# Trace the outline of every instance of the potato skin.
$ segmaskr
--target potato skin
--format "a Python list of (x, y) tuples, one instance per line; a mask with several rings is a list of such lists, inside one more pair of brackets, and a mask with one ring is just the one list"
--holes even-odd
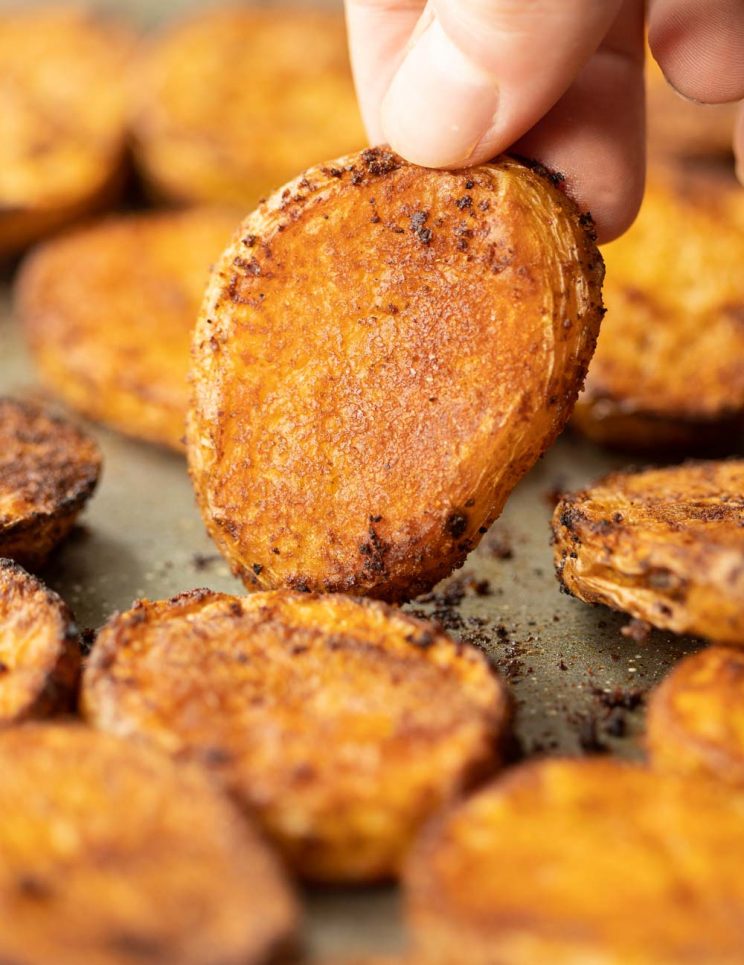
[(558, 578), (568, 592), (586, 602), (604, 604), (661, 628), (735, 644), (744, 642), (744, 487), (744, 460), (693, 462), (669, 468), (611, 474), (585, 490), (562, 497), (553, 515), (554, 557)]
[(732, 965), (744, 956), (744, 891), (738, 842), (744, 816), (744, 794), (726, 792), (713, 782), (690, 782), (614, 760), (596, 758), (580, 760), (549, 760), (520, 766), (445, 815), (426, 830), (410, 855), (405, 878), (407, 916), (415, 947), (428, 965), (519, 965), (548, 962), (558, 965), (667, 965), (698, 962)]
[(234, 4), (194, 14), (169, 27), (146, 48), (133, 73), (133, 129), (137, 160), (155, 195), (181, 202), (238, 204), (245, 210), (257, 204), (260, 198), (310, 164), (363, 146), (366, 142), (352, 82), (343, 17), (335, 13), (294, 8), (265, 10)]
[(47, 386), (85, 416), (109, 425), (129, 435), (182, 451), (189, 394), (190, 339), (211, 265), (229, 239), (240, 218), (229, 210), (206, 208), (186, 211), (111, 217), (44, 243), (26, 260), (16, 283), (16, 310), (40, 373)]
[(52, 549), (67, 536), (84, 505), (94, 492), (101, 470), (101, 454), (95, 441), (66, 420), (51, 414), (36, 404), (0, 397), (0, 557), (10, 558), (33, 570), (43, 565)]
[(11, 560), (0, 558), (0, 717), (0, 726), (71, 710), (75, 706), (81, 662), (80, 641), (78, 631), (71, 613), (61, 598)]
[(0, 11), (0, 72), (4, 80), (0, 103), (7, 133), (0, 143), (0, 258), (17, 253), (32, 242), (110, 202), (116, 195), (123, 179), (125, 127), (125, 86), (123, 75), (135, 42), (128, 29), (74, 7), (45, 6), (29, 10)]
[(141, 601), (130, 612), (114, 617), (100, 633), (85, 669), (81, 705), (85, 719), (98, 728), (152, 743), (174, 755), (207, 766), (243, 806), (251, 811), (297, 873), (307, 878), (330, 882), (371, 880), (395, 875), (416, 830), (430, 814), (497, 767), (510, 707), (503, 687), (477, 649), (451, 641), (434, 627), (377, 603), (338, 596), (325, 597), (276, 591), (239, 598), (202, 590), (161, 602)]
[(292, 938), (297, 922), (297, 907), (269, 851), (229, 804), (197, 770), (177, 765), (156, 751), (75, 725), (30, 724), (0, 732), (0, 901), (6, 910), (0, 935), (0, 960), (35, 965), (126, 965), (135, 961), (206, 965), (264, 965)]
[(570, 413), (594, 346), (601, 315), (602, 262), (587, 221), (545, 172), (508, 157), (459, 173), (414, 167), (385, 149), (373, 149), (309, 170), (252, 213), (214, 269), (194, 338), (194, 396), (188, 422), (189, 465), (202, 516), (217, 546), (247, 586), (343, 592), (401, 602), (429, 588), (460, 565), (501, 510), (512, 487), (554, 439)]
[(588, 374), (586, 386), (574, 410), (573, 424), (586, 436), (602, 444), (621, 449), (654, 453), (664, 449), (699, 455), (737, 451), (744, 421), (744, 367), (739, 363), (744, 351), (744, 281), (741, 266), (744, 250), (744, 198), (728, 167), (712, 163), (662, 164), (652, 164), (640, 216), (628, 233), (603, 249), (607, 267), (604, 295), (608, 311)]
[(696, 779), (713, 778), (744, 789), (744, 651), (731, 647), (713, 646), (691, 655), (682, 660), (651, 695), (646, 718), (646, 742), (651, 765), (660, 770), (683, 774)]

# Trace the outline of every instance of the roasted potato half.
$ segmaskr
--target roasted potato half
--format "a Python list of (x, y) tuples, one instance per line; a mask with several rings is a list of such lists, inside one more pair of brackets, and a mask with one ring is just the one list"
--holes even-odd
[(627, 234), (603, 249), (608, 269), (604, 293), (608, 311), (590, 368), (585, 389), (576, 406), (572, 423), (583, 433), (598, 442), (625, 449), (655, 452), (660, 449), (736, 451), (740, 442), (744, 401), (744, 282), (744, 193), (728, 171), (713, 164), (653, 166), (639, 218)]
[(147, 741), (174, 755), (206, 766), (258, 820), (298, 874), (322, 881), (358, 881), (394, 875), (417, 828), (431, 813), (497, 766), (509, 709), (504, 689), (478, 650), (452, 641), (432, 626), (379, 604), (342, 597), (268, 592), (241, 598), (200, 590), (161, 602), (140, 602), (130, 612), (114, 617), (100, 632), (84, 673), (82, 713), (97, 728)]
[(366, 141), (352, 84), (343, 18), (335, 13), (297, 9), (259, 10), (244, 4), (207, 10), (171, 26), (147, 48), (133, 75), (135, 149), (141, 168), (156, 194), (184, 202), (226, 202), (251, 207), (264, 195), (307, 165), (362, 146)]
[(744, 824), (744, 793), (727, 793), (713, 782), (689, 782), (618, 761), (598, 759), (552, 760), (522, 766), (456, 808), (425, 832), (409, 858), (405, 879), (407, 912), (415, 943), (428, 965), (522, 965), (526, 963), (626, 965), (670, 965), (684, 962), (733, 963), (744, 958), (744, 887), (741, 874), (741, 829)]
[(105, 204), (114, 195), (123, 177), (126, 101), (124, 73), (135, 41), (127, 29), (73, 6), (29, 6), (26, 10), (19, 4), (0, 12), (0, 258), (19, 251), (31, 242)]
[(470, 170), (450, 172), (415, 167), (384, 149), (371, 149), (307, 171), (251, 214), (213, 271), (194, 340), (194, 397), (188, 432), (190, 469), (202, 514), (216, 545), (248, 586), (344, 592), (400, 601), (426, 590), (459, 565), (499, 513), (511, 489), (562, 429), (582, 382), (600, 324), (602, 264), (589, 223), (545, 172), (508, 157)]
[(81, 660), (79, 634), (70, 611), (60, 598), (13, 561), (0, 558), (0, 727), (28, 719), (46, 717), (58, 711), (71, 710), (75, 703)]
[(190, 340), (211, 266), (225, 246), (240, 219), (226, 210), (208, 208), (186, 211), (112, 217), (44, 243), (24, 264), (16, 286), (16, 309), (41, 376), (47, 386), (77, 410), (130, 435), (182, 450), (189, 393)]
[(719, 158), (733, 166), (733, 136), (737, 110), (737, 104), (700, 104), (677, 94), (668, 82), (655, 60), (649, 56), (646, 74), (647, 88), (647, 125), (650, 157), (674, 158), (684, 157)]
[(714, 646), (693, 654), (681, 661), (652, 694), (648, 705), (646, 742), (652, 765), (660, 769), (700, 777), (713, 777), (744, 788), (744, 651), (730, 647)]
[(64, 419), (50, 413), (36, 404), (0, 397), (0, 557), (11, 558), (32, 569), (42, 565), (53, 548), (67, 536), (79, 514), (96, 487), (101, 469), (101, 454), (94, 440)]
[(567, 591), (585, 602), (604, 604), (658, 627), (735, 644), (744, 643), (744, 461), (732, 461), (690, 463), (670, 468), (611, 474), (586, 490), (563, 496), (553, 515), (554, 555), (558, 578)]
[(267, 847), (203, 775), (194, 769), (179, 767), (154, 750), (76, 725), (29, 724), (0, 732), (0, 902), (5, 910), (0, 937), (0, 959), (29, 965), (125, 965), (143, 961), (184, 965), (249, 965), (273, 961), (272, 954), (293, 936), (297, 914), (294, 901)]

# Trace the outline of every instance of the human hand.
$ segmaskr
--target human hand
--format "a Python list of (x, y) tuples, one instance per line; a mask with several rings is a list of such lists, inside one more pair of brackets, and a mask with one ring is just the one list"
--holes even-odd
[[(456, 167), (480, 163), (507, 149), (535, 158), (566, 175), (571, 194), (593, 214), (601, 241), (609, 240), (628, 228), (637, 211), (643, 191), (645, 159), (644, 48), (644, 0), (346, 0), (352, 60), (362, 111), (372, 143), (387, 142), (408, 160), (432, 167)], [(671, 84), (683, 95), (709, 104), (744, 98), (744, 2), (740, 0), (648, 0), (649, 44)], [(744, 112), (735, 137), (740, 172), (744, 172)]]

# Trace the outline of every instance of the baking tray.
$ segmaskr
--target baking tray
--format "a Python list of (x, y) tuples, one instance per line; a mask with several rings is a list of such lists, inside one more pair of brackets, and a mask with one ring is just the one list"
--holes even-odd
[[(406, 609), (437, 619), (450, 633), (482, 648), (507, 680), (516, 707), (513, 760), (536, 755), (607, 753), (629, 758), (641, 757), (645, 694), (679, 658), (697, 648), (697, 641), (653, 631), (647, 636), (626, 634), (628, 619), (600, 607), (590, 607), (561, 594), (553, 572), (548, 521), (559, 490), (578, 487), (627, 462), (566, 433), (515, 490), (503, 514), (461, 570)], [(128, 608), (136, 597), (162, 598), (199, 586), (230, 592), (243, 592), (203, 531), (182, 457), (92, 426), (106, 460), (101, 486), (69, 540), (55, 553), (43, 575), (72, 607), (82, 628), (98, 628), (115, 610)], [(345, 889), (309, 889), (304, 892), (307, 910), (306, 937), (310, 953), (320, 959), (330, 955), (396, 952), (402, 945), (397, 892), (393, 887)], [(0, 281), (0, 394), (38, 395), (32, 368), (11, 315), (9, 276)], [(150, 21), (194, 2), (154, 3), (150, 0), (112, 1), (103, 5), (122, 11), (133, 9)]]
[[(560, 593), (551, 562), (549, 519), (557, 491), (582, 485), (623, 462), (570, 435), (563, 436), (516, 489), (505, 510), (462, 569), (425, 596), (405, 607), (440, 621), (449, 632), (482, 648), (507, 680), (516, 705), (514, 755), (610, 753), (634, 759), (641, 755), (644, 695), (680, 657), (696, 648), (696, 641), (654, 631), (641, 641), (623, 634), (629, 620), (602, 607), (590, 607)], [(70, 603), (82, 628), (97, 628), (114, 610), (128, 608), (137, 597), (163, 598), (200, 585), (227, 592), (244, 592), (204, 533), (182, 457), (90, 425), (104, 452), (104, 471), (100, 487), (71, 537), (56, 553), (42, 575)], [(312, 890), (307, 893), (309, 947), (318, 955), (395, 951), (401, 942), (396, 893), (393, 888)], [(0, 393), (37, 394), (32, 371), (4, 293), (0, 310)]]

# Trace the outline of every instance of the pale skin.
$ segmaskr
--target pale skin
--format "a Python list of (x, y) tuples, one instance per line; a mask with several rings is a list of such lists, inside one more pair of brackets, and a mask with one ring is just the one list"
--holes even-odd
[[(505, 150), (515, 150), (565, 174), (572, 194), (595, 218), (601, 241), (608, 241), (625, 231), (635, 216), (642, 196), (645, 170), (644, 20), (647, 24), (651, 50), (671, 85), (682, 95), (704, 103), (734, 102), (744, 98), (744, 0), (559, 0), (346, 0), (352, 62), (362, 111), (371, 143), (386, 143), (410, 161), (431, 167), (455, 168), (480, 163)], [(740, 110), (734, 141), (740, 180), (744, 181), (744, 110)]]

